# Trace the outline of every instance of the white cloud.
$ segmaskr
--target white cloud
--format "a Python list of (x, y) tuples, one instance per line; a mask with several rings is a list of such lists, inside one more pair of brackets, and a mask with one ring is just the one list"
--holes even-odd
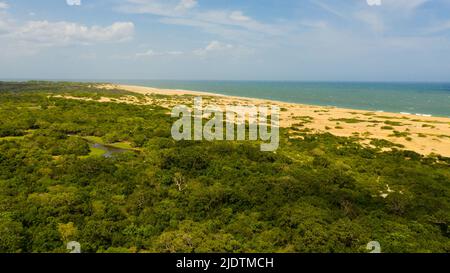
[(203, 22), (207, 22), (213, 24), (230, 27), (236, 27), (250, 31), (272, 35), (278, 35), (284, 33), (282, 27), (269, 24), (262, 23), (250, 17), (245, 15), (242, 11), (237, 10), (233, 11), (219, 10), (213, 10), (196, 14), (191, 18)]
[[(134, 24), (131, 22), (116, 22), (108, 26), (97, 26), (99, 25), (88, 26), (80, 23), (63, 21), (55, 22), (44, 20), (33, 20), (22, 22), (12, 19), (9, 13), (5, 12), (0, 12), (0, 44), (6, 49), (21, 48), (31, 52), (37, 52), (44, 47), (59, 46), (64, 46), (78, 44), (87, 45), (102, 42), (119, 42), (131, 39), (134, 34)], [(31, 17), (35, 13), (30, 13)]]
[(229, 44), (224, 44), (220, 42), (216, 41), (213, 41), (209, 43), (205, 49), (205, 51), (211, 51), (224, 50), (233, 48), (233, 46)]
[(66, 0), (67, 5), (72, 6), (81, 6), (82, 2), (81, 4), (81, 0)]
[(193, 8), (197, 5), (197, 1), (193, 0), (176, 0), (178, 1), (171, 0), (167, 0), (163, 1), (159, 0), (125, 0), (126, 4), (121, 4), (117, 10), (128, 13), (147, 14), (160, 15), (158, 16), (176, 17), (181, 16)]
[(203, 56), (209, 53), (214, 52), (221, 52), (233, 49), (234, 47), (233, 45), (229, 44), (225, 44), (218, 41), (211, 41), (205, 48), (194, 50), (194, 54), (198, 55)]
[(175, 8), (175, 10), (179, 10), (183, 11), (188, 10), (194, 8), (198, 4), (196, 0), (181, 0), (181, 1)]
[(0, 10), (3, 9), (8, 9), (9, 7), (8, 3), (4, 2), (0, 2)]
[(148, 51), (140, 53), (138, 53), (137, 52), (136, 57), (146, 57), (159, 55), (157, 53), (152, 50), (148, 50)]
[(371, 6), (380, 6), (382, 3), (382, 1), (380, 0), (366, 0), (368, 5)]
[(77, 45), (89, 45), (104, 42), (118, 42), (127, 40), (132, 38), (134, 33), (134, 24), (130, 22), (118, 22), (105, 27), (97, 26), (86, 26), (81, 24), (70, 22), (28, 21), (21, 25), (17, 25), (11, 21), (3, 21), (0, 17), (0, 42), (2, 49), (0, 52), (0, 56), (25, 56), (37, 54), (44, 48)]
[[(391, 29), (395, 29), (397, 24), (401, 21), (410, 20), (412, 19), (417, 10), (431, 0), (365, 0), (370, 7), (366, 7), (355, 11), (353, 14), (355, 19), (362, 21), (372, 28), (373, 31), (380, 33)], [(379, 8), (373, 10), (373, 6), (378, 6)]]
[(229, 60), (232, 59), (240, 58), (254, 54), (254, 50), (241, 46), (237, 46), (230, 44), (214, 40), (208, 43), (205, 47), (201, 48), (182, 51), (175, 50), (171, 51), (157, 51), (150, 49), (135, 54), (115, 55), (113, 57), (114, 59), (129, 60), (136, 60), (153, 58), (172, 57), (183, 57), (184, 59), (188, 59), (193, 57), (198, 58), (198, 57), (205, 58), (211, 56), (226, 56)]
[(206, 27), (210, 28), (214, 25), (224, 28), (238, 28), (245, 29), (249, 31), (267, 34), (277, 35), (284, 32), (281, 27), (262, 23), (244, 14), (244, 12), (239, 10), (213, 10), (203, 11), (193, 10), (193, 7), (197, 6), (197, 1), (191, 0), (184, 0), (175, 2), (172, 0), (161, 1), (163, 0), (127, 0), (127, 3), (119, 6), (117, 10), (128, 13), (151, 14), (153, 15), (162, 16), (161, 22), (166, 23), (199, 27)]
[(89, 44), (99, 42), (122, 41), (130, 39), (133, 35), (134, 31), (134, 24), (131, 22), (117, 22), (107, 27), (95, 26), (87, 26), (76, 23), (70, 22), (29, 21), (24, 25), (17, 28), (11, 34), (12, 38), (24, 41), (28, 41), (49, 46), (75, 44)]
[(230, 19), (236, 21), (247, 22), (251, 21), (251, 18), (247, 16), (244, 15), (242, 11), (233, 11), (229, 16)]
[(160, 52), (156, 52), (151, 49), (144, 52), (140, 53), (138, 53), (134, 56), (136, 57), (145, 57), (162, 56), (176, 56), (181, 55), (184, 53), (180, 51), (172, 51)]

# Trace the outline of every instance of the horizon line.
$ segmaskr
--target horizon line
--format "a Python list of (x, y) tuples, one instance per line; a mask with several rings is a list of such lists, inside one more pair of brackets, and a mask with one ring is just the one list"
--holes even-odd
[(140, 79), (136, 78), (130, 79), (117, 79), (95, 78), (0, 78), (0, 82), (18, 82), (37, 81), (60, 82), (82, 82), (105, 83), (114, 83), (118, 81), (167, 81), (190, 82), (270, 82), (305, 83), (402, 83), (406, 84), (413, 83), (431, 83), (450, 84), (450, 80), (446, 81), (430, 80), (419, 80), (415, 81), (405, 80), (291, 80), (269, 79), (265, 80), (259, 79)]

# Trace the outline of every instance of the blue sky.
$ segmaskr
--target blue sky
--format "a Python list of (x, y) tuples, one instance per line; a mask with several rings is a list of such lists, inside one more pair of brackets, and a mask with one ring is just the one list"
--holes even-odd
[(395, 81), (450, 81), (450, 0), (224, 0), (0, 0), (0, 78), (93, 79), (170, 79), (247, 80)]

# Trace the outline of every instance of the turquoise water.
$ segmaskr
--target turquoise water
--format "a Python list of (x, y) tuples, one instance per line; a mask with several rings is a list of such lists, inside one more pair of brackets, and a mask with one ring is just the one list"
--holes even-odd
[(228, 95), (258, 98), (277, 100), (281, 101), (316, 105), (341, 107), (366, 110), (393, 112), (406, 112), (414, 114), (423, 114), (450, 117), (450, 83), (368, 83), (346, 82), (298, 82), (244, 81), (184, 81), (140, 80), (123, 80), (113, 82), (151, 87), (192, 90), (210, 92)]

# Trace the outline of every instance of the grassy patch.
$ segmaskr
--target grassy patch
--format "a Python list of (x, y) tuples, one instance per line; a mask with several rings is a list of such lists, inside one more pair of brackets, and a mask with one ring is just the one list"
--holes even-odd
[(368, 120), (353, 118), (339, 118), (337, 119), (328, 119), (331, 121), (335, 121), (347, 123), (351, 124), (367, 122), (372, 123), (382, 123), (382, 121), (376, 120)]
[(103, 150), (99, 148), (91, 147), (90, 148), (90, 153), (88, 155), (84, 156), (80, 156), (79, 158), (84, 159), (90, 157), (98, 157), (103, 156), (106, 152)]
[(347, 123), (358, 123), (365, 122), (365, 120), (362, 120), (354, 118), (341, 118), (337, 119), (328, 119), (331, 121), (337, 121)]
[(375, 118), (388, 119), (397, 119), (397, 117), (385, 116), (379, 115), (374, 117), (377, 117)]
[(381, 139), (374, 139), (369, 143), (372, 145), (378, 148), (391, 148), (395, 147), (402, 148), (405, 146), (403, 145), (394, 143), (387, 140)]
[(404, 125), (400, 122), (388, 120), (384, 122), (386, 124), (392, 126), (402, 126)]
[(407, 132), (404, 132), (394, 131), (393, 134), (389, 135), (391, 137), (407, 137), (411, 134)]
[(135, 150), (134, 146), (133, 148), (130, 142), (122, 141), (123, 142), (106, 143), (101, 137), (93, 136), (86, 136), (82, 138), (86, 140), (88, 140), (87, 141), (104, 145), (109, 146), (115, 148), (130, 150)]
[(314, 121), (313, 117), (307, 116), (296, 116), (292, 118), (295, 120), (299, 120), (303, 122), (301, 123), (312, 123), (313, 119)]
[(395, 129), (391, 126), (382, 126), (381, 129), (384, 130), (392, 130)]
[(376, 114), (372, 112), (368, 112), (363, 114), (365, 116), (375, 116)]
[(5, 137), (0, 137), (0, 141), (4, 140), (7, 141), (22, 140), (23, 140), (25, 136), (9, 136)]
[(118, 142), (116, 143), (108, 144), (108, 146), (121, 149), (134, 149), (129, 142)]

